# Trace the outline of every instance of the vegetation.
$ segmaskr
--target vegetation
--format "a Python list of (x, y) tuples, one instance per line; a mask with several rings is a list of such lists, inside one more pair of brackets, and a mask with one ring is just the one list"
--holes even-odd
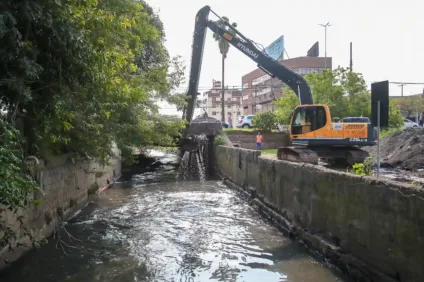
[(373, 162), (371, 157), (369, 157), (362, 163), (357, 163), (352, 166), (352, 170), (351, 172), (357, 175), (364, 176), (369, 176), (373, 175)]
[[(80, 158), (90, 157), (106, 163), (110, 155), (112, 143), (117, 143), (124, 157), (131, 154), (131, 148), (147, 144), (167, 145), (173, 143), (175, 137), (179, 135), (184, 125), (180, 119), (159, 116), (156, 101), (165, 100), (181, 108), (185, 104), (184, 95), (173, 93), (182, 81), (184, 70), (179, 58), (170, 58), (164, 46), (165, 36), (162, 23), (151, 7), (142, 0), (17, 0), (3, 2), (0, 14), (0, 60), (1, 64), (0, 79), (0, 105), (1, 109), (0, 124), (0, 159), (0, 204), (12, 211), (27, 204), (27, 194), (37, 186), (29, 179), (24, 157), (30, 155), (41, 158), (69, 152)], [(0, 221), (0, 248), (11, 239), (5, 226)]]
[(225, 145), (226, 143), (226, 141), (224, 137), (220, 135), (218, 135), (215, 137), (214, 144), (214, 145), (218, 146), (221, 145)]
[(424, 112), (424, 99), (423, 95), (414, 95), (414, 96), (399, 98), (401, 99), (392, 99), (391, 102), (393, 102), (399, 106), (400, 110), (404, 113), (406, 117), (410, 117), (413, 113), (417, 112), (420, 113)]
[[(225, 60), (227, 56), (230, 46), (229, 42), (218, 34), (214, 32), (213, 37), (218, 43), (218, 47), (222, 56), (222, 79), (221, 84), (222, 82), (221, 104), (221, 121), (225, 122), (225, 104), (224, 106), (225, 98), (225, 79), (224, 81), (225, 75)], [(235, 33), (229, 28), (227, 24), (229, 24), (229, 20), (228, 18), (224, 16), (219, 20), (217, 21), (217, 25), (231, 34)], [(233, 22), (230, 26), (237, 27), (237, 24)]]
[[(344, 68), (338, 68), (332, 71), (326, 70), (321, 74), (315, 72), (304, 76), (311, 88), (315, 104), (316, 103), (329, 105), (332, 116), (341, 118), (346, 117), (360, 117), (358, 116), (370, 117), (371, 113), (371, 100), (370, 93), (367, 89), (367, 86), (361, 74), (350, 71)], [(289, 124), (291, 112), (299, 103), (298, 98), (292, 90), (285, 88), (283, 95), (280, 99), (275, 102), (276, 108), (276, 112), (279, 124)], [(400, 113), (399, 108), (396, 104), (390, 103), (389, 122), (391, 128), (399, 128), (403, 123), (403, 119)]]
[(279, 149), (262, 149), (261, 152), (262, 154), (267, 155), (273, 155), (277, 156), (277, 150)]
[(277, 123), (278, 121), (277, 116), (274, 112), (270, 111), (260, 113), (256, 115), (255, 116), (252, 121), (252, 126), (258, 130), (266, 132), (266, 131), (270, 132), (277, 127)]
[(397, 132), (401, 130), (400, 128), (388, 128), (386, 129), (382, 129), (380, 133), (380, 139), (381, 139), (393, 133)]

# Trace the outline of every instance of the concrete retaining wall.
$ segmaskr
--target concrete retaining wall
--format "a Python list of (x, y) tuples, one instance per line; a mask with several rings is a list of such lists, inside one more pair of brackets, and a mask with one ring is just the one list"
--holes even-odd
[[(227, 131), (225, 132), (232, 143), (235, 144), (235, 143), (240, 144), (240, 148), (251, 149), (256, 149), (256, 139), (257, 131), (253, 132), (245, 131), (239, 131), (235, 130), (233, 131)], [(263, 149), (273, 149), (285, 146), (289, 146), (291, 143), (289, 135), (286, 133), (272, 133), (261, 133), (263, 137)]]
[[(9, 212), (4, 212), (0, 214), (0, 218), (6, 221), (9, 227), (16, 231), (20, 232), (21, 237), (20, 241), (26, 243), (30, 242), (24, 236), (17, 220), (17, 216), (23, 216), (23, 226), (33, 232), (35, 238), (40, 239), (51, 234), (60, 221), (68, 219), (72, 214), (86, 205), (90, 197), (95, 195), (109, 186), (108, 183), (113, 184), (114, 178), (119, 178), (121, 173), (121, 168), (120, 151), (114, 146), (113, 153), (114, 157), (110, 160), (110, 164), (104, 166), (90, 160), (82, 161), (76, 161), (67, 156), (56, 157), (48, 160), (48, 162), (41, 160), (34, 173), (39, 184), (40, 190), (46, 195), (42, 197), (41, 192), (34, 193), (32, 200), (41, 200), (36, 204), (32, 203), (27, 209), (21, 210), (16, 214)], [(17, 259), (25, 253), (29, 248), (27, 247), (20, 247), (11, 252), (4, 250), (0, 253), (0, 270), (6, 266), (4, 260), (11, 262)]]
[(289, 232), (328, 258), (336, 265), (345, 272), (361, 281), (424, 281), (424, 191), (411, 185), (379, 180), (369, 177), (363, 177), (334, 171), (312, 165), (292, 163), (264, 158), (257, 151), (219, 146), (216, 150), (216, 170), (233, 183), (249, 192), (263, 203), (263, 207), (274, 220), (285, 227)]

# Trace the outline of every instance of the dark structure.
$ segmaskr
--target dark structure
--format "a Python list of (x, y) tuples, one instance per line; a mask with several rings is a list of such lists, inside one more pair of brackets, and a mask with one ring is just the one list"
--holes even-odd
[(317, 41), (307, 52), (307, 56), (310, 57), (319, 57), (319, 42)]
[(371, 106), (371, 122), (373, 126), (378, 127), (378, 101), (380, 101), (380, 127), (389, 127), (389, 81), (380, 81), (382, 82), (371, 83), (371, 97), (372, 101)]
[(204, 115), (204, 116), (194, 119), (187, 130), (187, 135), (181, 139), (181, 156), (183, 156), (185, 152), (189, 152), (189, 169), (196, 160), (196, 158), (203, 160), (206, 174), (205, 177), (213, 175), (213, 153), (214, 155), (213, 147), (215, 136), (222, 131), (222, 123), (218, 120)]

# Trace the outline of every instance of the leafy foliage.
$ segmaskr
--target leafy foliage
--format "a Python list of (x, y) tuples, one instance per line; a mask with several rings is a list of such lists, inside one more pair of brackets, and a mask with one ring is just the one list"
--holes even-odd
[(0, 107), (3, 114), (1, 121), (0, 182), (0, 203), (10, 210), (25, 206), (28, 192), (36, 186), (25, 174), (24, 155), (30, 155), (45, 158), (53, 154), (71, 153), (82, 157), (89, 156), (103, 162), (108, 160), (114, 142), (120, 147), (124, 158), (132, 152), (129, 148), (152, 144), (171, 145), (180, 134), (184, 125), (183, 121), (159, 115), (156, 102), (162, 100), (182, 106), (185, 102), (181, 94), (173, 94), (183, 80), (184, 68), (180, 57), (171, 58), (164, 46), (165, 36), (162, 23), (151, 7), (143, 0), (16, 0), (2, 2), (0, 13), (0, 66)]
[(252, 126), (262, 131), (273, 131), (271, 130), (277, 127), (277, 116), (274, 112), (268, 111), (266, 112), (260, 113), (256, 115), (255, 116), (252, 121)]
[[(306, 75), (305, 78), (310, 86), (312, 91), (314, 102), (318, 104), (325, 104), (329, 106), (332, 116), (341, 118), (346, 117), (358, 117), (360, 116), (371, 117), (371, 97), (364, 79), (362, 75), (358, 73), (352, 72), (344, 68), (338, 68), (332, 71), (326, 70), (321, 74), (314, 72)], [(275, 102), (277, 109), (278, 122), (282, 124), (290, 124), (290, 114), (299, 103), (298, 98), (292, 90), (285, 88), (283, 95), (280, 99)], [(389, 112), (389, 117), (390, 127), (399, 127), (402, 123), (402, 117), (397, 106), (391, 102)]]
[[(216, 33), (213, 33), (213, 37), (218, 43), (219, 49), (224, 59), (226, 58), (229, 50), (230, 46), (229, 42)], [(228, 27), (229, 21), (228, 17), (225, 17), (225, 16), (216, 22), (217, 25), (231, 34), (234, 34), (233, 30)], [(234, 22), (230, 24), (233, 27), (237, 27), (237, 23)]]
[(397, 104), (402, 112), (404, 113), (406, 117), (408, 117), (415, 112), (419, 112), (420, 113), (424, 112), (424, 99), (423, 95), (413, 95), (415, 96), (406, 97), (408, 96), (404, 97), (394, 100), (393, 98), (391, 101)]
[(362, 176), (369, 176), (373, 175), (373, 162), (371, 157), (369, 157), (362, 163), (357, 163), (352, 166), (352, 173)]
[[(0, 119), (0, 198), (0, 250), (9, 245), (16, 239), (16, 233), (6, 223), (2, 216), (2, 212), (7, 209), (14, 212), (28, 204), (28, 195), (36, 189), (36, 183), (32, 181), (27, 170), (20, 141), (20, 132), (17, 130), (3, 119)], [(22, 224), (22, 218), (18, 216), (17, 220)]]
[(226, 141), (224, 137), (220, 135), (216, 136), (214, 141), (214, 145), (218, 146), (221, 145), (226, 145)]
[(7, 48), (0, 58), (6, 71), (1, 78), (2, 106), (10, 113), (17, 113), (17, 117), (22, 121), (27, 142), (27, 152), (41, 156), (65, 152), (72, 152), (106, 160), (113, 140), (121, 147), (134, 142), (134, 133), (138, 131), (140, 145), (166, 138), (167, 132), (155, 129), (150, 119), (155, 120), (154, 125), (160, 118), (155, 101), (162, 99), (175, 102), (176, 98), (171, 94), (181, 81), (184, 71), (179, 58), (170, 59), (164, 45), (164, 34), (162, 24), (151, 8), (143, 1), (130, 0), (80, 1), (63, 0), (51, 1), (21, 1), (7, 4), (7, 9), (2, 15), (1, 43)]

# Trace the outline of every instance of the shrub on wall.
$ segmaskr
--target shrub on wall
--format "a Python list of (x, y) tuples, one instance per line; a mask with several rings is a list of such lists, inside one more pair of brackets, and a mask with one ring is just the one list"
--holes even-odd
[(277, 117), (275, 113), (270, 111), (269, 111), (262, 113), (258, 114), (253, 118), (252, 125), (257, 129), (263, 131), (273, 131), (271, 130), (277, 127)]
[(225, 145), (226, 143), (226, 141), (224, 137), (220, 135), (219, 135), (215, 137), (215, 142), (213, 143), (217, 146), (221, 145)]

